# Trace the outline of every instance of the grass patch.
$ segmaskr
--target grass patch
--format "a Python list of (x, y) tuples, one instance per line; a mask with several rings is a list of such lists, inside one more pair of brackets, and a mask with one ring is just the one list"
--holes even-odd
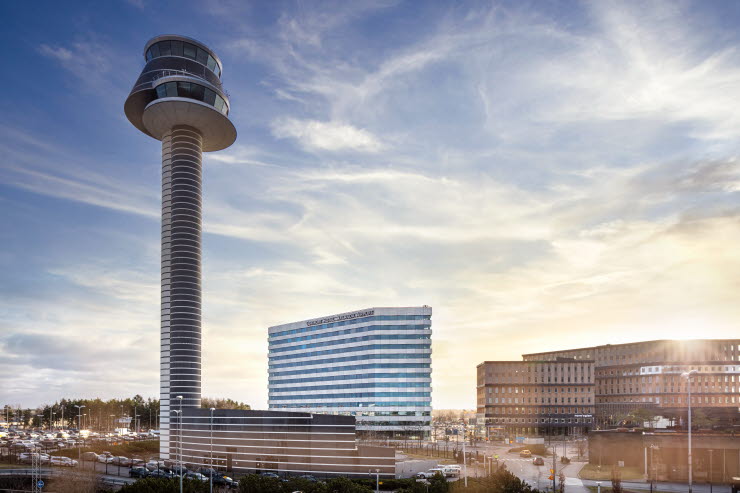
[[(582, 479), (603, 481), (604, 480), (611, 480), (612, 472), (612, 466), (608, 465), (602, 466), (600, 472), (597, 465), (591, 464), (587, 464), (580, 470), (579, 477)], [(622, 481), (639, 480), (644, 478), (643, 471), (640, 467), (624, 467), (619, 469)]]
[(102, 443), (96, 443), (82, 448), (79, 453), (77, 448), (62, 449), (52, 454), (59, 455), (77, 459), (80, 453), (92, 451), (98, 454), (107, 451), (116, 456), (122, 456), (130, 458), (137, 458), (146, 459), (159, 456), (159, 439), (149, 440), (126, 442), (119, 445), (114, 445)]

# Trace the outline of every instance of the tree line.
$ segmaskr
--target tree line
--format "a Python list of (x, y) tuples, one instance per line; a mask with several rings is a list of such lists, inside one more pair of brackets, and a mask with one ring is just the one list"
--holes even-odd
[[(134, 428), (134, 419), (136, 428), (141, 430), (158, 429), (160, 404), (159, 399), (149, 398), (145, 399), (138, 394), (133, 397), (121, 399), (109, 399), (109, 400), (82, 398), (75, 399), (63, 398), (53, 403), (33, 408), (22, 408), (18, 406), (3, 405), (1, 420), (24, 427), (45, 428), (73, 428), (90, 429), (96, 431), (109, 431), (119, 427)], [(251, 409), (248, 404), (226, 398), (202, 398), (202, 408), (233, 409)]]

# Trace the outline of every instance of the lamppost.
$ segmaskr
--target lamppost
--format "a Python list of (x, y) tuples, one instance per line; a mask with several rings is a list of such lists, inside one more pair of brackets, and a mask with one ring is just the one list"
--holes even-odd
[[(81, 409), (87, 406), (83, 405), (75, 405), (75, 406), (78, 410), (78, 439), (81, 432)], [(81, 464), (81, 451), (80, 442), (79, 440), (77, 441), (78, 449), (78, 459)]]
[(650, 478), (650, 492), (653, 493), (653, 486), (656, 479), (656, 468), (654, 462), (653, 450), (660, 448), (656, 445), (651, 443), (650, 448), (650, 469), (651, 473)]
[(695, 369), (682, 373), (682, 378), (687, 379), (688, 399), (688, 493), (692, 493), (692, 482), (693, 478), (692, 471), (692, 411), (691, 407), (692, 403), (691, 390), (691, 377), (699, 372)]
[(182, 434), (183, 430), (182, 423), (182, 406), (183, 396), (181, 395), (176, 396), (179, 402), (179, 408), (178, 412), (179, 420), (179, 431), (178, 435), (179, 445), (179, 471), (180, 493), (184, 492), (183, 491), (183, 477), (182, 444)]
[(111, 414), (108, 416), (112, 419), (110, 419), (110, 425), (111, 427), (110, 430), (112, 434), (114, 427), (114, 420), (115, 414)]
[(713, 488), (712, 481), (712, 473), (713, 467), (712, 469), (713, 462), (712, 464), (713, 454), (713, 449), (709, 449), (708, 451), (709, 453), (710, 461), (708, 477), (709, 479), (710, 493), (712, 493)]
[(209, 487), (210, 493), (212, 493), (213, 479), (214, 470), (213, 467), (213, 413), (216, 408), (210, 408), (210, 461), (209, 482)]
[(57, 414), (51, 411), (53, 411), (53, 406), (50, 406), (49, 425), (49, 432), (53, 431), (52, 430), (52, 425), (53, 415)]

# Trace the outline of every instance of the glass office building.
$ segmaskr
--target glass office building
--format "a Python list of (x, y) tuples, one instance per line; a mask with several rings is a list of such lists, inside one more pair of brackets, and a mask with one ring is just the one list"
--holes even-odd
[(378, 307), (269, 327), (269, 409), (285, 410), (356, 416), (358, 432), (372, 439), (429, 436), (431, 429), (431, 307)]

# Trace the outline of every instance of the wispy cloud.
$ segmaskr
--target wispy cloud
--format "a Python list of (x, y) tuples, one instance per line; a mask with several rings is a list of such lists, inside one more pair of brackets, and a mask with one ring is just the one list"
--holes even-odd
[(337, 122), (323, 122), (312, 120), (299, 120), (290, 118), (276, 120), (273, 125), (273, 135), (278, 138), (292, 138), (297, 140), (305, 149), (312, 150), (341, 151), (346, 150), (362, 152), (377, 152), (382, 149), (381, 143), (368, 131), (356, 128), (351, 125)]

